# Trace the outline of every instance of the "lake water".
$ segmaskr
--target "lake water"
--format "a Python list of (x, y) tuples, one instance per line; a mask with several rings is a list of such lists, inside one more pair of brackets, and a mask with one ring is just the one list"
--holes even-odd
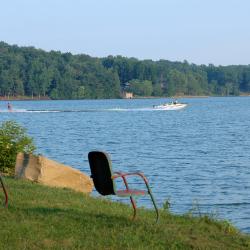
[[(110, 152), (114, 170), (132, 171), (139, 170), (143, 171), (148, 178), (159, 207), (167, 200), (170, 200), (172, 213), (185, 213), (195, 208), (197, 212), (213, 214), (220, 218), (227, 219), (243, 231), (250, 233), (250, 97), (222, 97), (220, 98), (203, 98), (183, 99), (179, 100), (188, 104), (187, 108), (177, 111), (160, 111), (150, 108), (154, 105), (169, 101), (169, 99), (98, 100), (66, 101), (12, 101), (14, 108), (20, 111), (16, 113), (0, 112), (0, 122), (7, 120), (15, 120), (28, 129), (28, 134), (33, 137), (37, 146), (37, 152), (65, 164), (70, 165), (89, 174), (89, 167), (87, 159), (88, 151), (99, 150)], [(138, 205), (152, 207), (149, 198), (138, 199)], [(2, 112), (8, 102), (0, 102), (0, 108)], [(133, 184), (142, 188), (141, 182), (138, 185), (138, 179), (132, 179)], [(36, 110), (39, 112), (26, 112), (26, 110)], [(55, 112), (57, 111), (71, 111), (69, 112)]]

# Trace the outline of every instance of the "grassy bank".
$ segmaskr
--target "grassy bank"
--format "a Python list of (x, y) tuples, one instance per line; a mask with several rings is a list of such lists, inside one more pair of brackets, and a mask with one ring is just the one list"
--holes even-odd
[[(188, 215), (182, 216), (175, 216), (170, 214), (165, 211), (161, 211), (161, 217), (158, 224), (154, 224), (154, 212), (143, 209), (139, 210), (137, 221), (131, 221), (132, 209), (128, 206), (98, 198), (93, 198), (65, 189), (59, 189), (47, 187), (25, 181), (15, 180), (11, 178), (5, 178), (9, 193), (10, 200), (8, 210), (0, 206), (0, 249), (250, 249), (250, 236), (239, 233), (235, 228), (225, 222), (216, 222), (207, 217), (199, 218), (194, 218)], [(0, 198), (3, 198), (1, 191)]]

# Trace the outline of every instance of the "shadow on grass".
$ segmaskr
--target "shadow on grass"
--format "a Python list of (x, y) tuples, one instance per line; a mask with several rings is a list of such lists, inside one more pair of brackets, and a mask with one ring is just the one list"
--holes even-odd
[(119, 224), (119, 226), (127, 226), (135, 223), (130, 217), (126, 217), (104, 213), (95, 213), (94, 210), (92, 214), (83, 210), (81, 211), (74, 209), (64, 208), (66, 209), (60, 208), (36, 207), (34, 208), (35, 207), (31, 208), (21, 208), (19, 209), (22, 213), (27, 215), (27, 217), (33, 216), (37, 217), (38, 216), (43, 218), (46, 217), (56, 217), (65, 218), (78, 221), (81, 220), (81, 222), (85, 222), (89, 224), (98, 222), (98, 224), (104, 224), (108, 226), (112, 227), (117, 224)]

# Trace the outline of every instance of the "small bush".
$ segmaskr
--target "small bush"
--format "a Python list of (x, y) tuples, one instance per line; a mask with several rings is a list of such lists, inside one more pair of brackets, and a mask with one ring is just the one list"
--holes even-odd
[(26, 129), (22, 127), (17, 123), (14, 121), (6, 121), (1, 124), (0, 129), (0, 172), (2, 172), (5, 174), (10, 175), (14, 175), (15, 168), (15, 164), (17, 153), (22, 152), (26, 153), (30, 153), (34, 152), (35, 148), (32, 138), (26, 135)]
[(170, 213), (170, 206), (171, 208), (170, 198), (168, 198), (163, 204), (163, 210), (168, 213)]

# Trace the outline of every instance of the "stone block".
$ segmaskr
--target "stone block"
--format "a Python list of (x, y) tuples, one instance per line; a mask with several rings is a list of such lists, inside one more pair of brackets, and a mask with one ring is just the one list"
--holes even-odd
[(16, 178), (26, 179), (46, 185), (54, 187), (63, 187), (72, 189), (79, 192), (88, 193), (92, 192), (93, 188), (93, 183), (91, 178), (87, 175), (78, 170), (72, 168), (40, 155), (37, 156), (30, 154), (19, 153), (16, 158), (15, 173)]

